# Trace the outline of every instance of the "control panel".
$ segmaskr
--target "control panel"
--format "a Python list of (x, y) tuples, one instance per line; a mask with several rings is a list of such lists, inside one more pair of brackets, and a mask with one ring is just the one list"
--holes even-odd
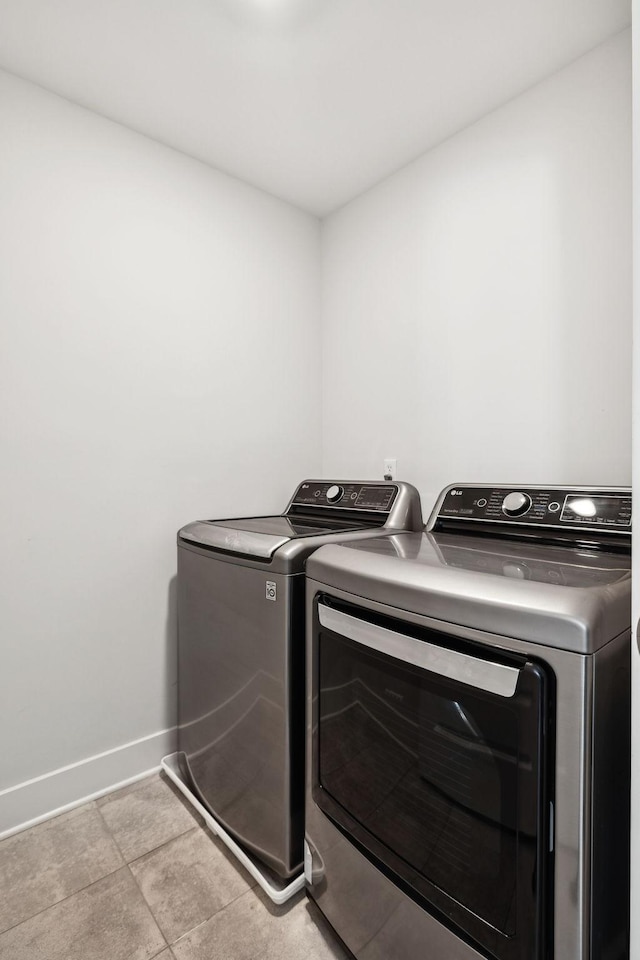
[(390, 511), (398, 492), (396, 484), (360, 483), (339, 483), (332, 481), (307, 481), (300, 484), (291, 505), (308, 508), (326, 508), (371, 511), (386, 513)]
[(517, 488), (461, 485), (446, 490), (437, 513), (436, 528), (447, 520), (473, 523), (512, 524), (577, 530), (627, 533), (631, 532), (632, 499), (630, 490), (618, 489), (598, 489), (525, 487)]

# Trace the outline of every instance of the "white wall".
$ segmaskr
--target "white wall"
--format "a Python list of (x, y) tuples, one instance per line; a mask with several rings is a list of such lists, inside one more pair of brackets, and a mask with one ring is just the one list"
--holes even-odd
[(426, 515), (443, 485), (457, 481), (625, 484), (630, 482), (631, 288), (630, 207), (630, 39), (628, 30), (438, 147), (328, 218), (323, 225), (323, 465), (326, 474), (380, 476), (384, 456), (397, 457), (400, 478), (414, 482), (421, 490)]
[[(2, 538), (0, 621), (0, 831), (158, 763), (175, 719), (174, 530), (192, 518), (282, 510), (296, 482), (320, 467), (320, 403), (318, 221), (286, 204), (2, 72), (0, 82), (0, 243)], [(22, 788), (21, 783), (139, 739), (143, 742)]]

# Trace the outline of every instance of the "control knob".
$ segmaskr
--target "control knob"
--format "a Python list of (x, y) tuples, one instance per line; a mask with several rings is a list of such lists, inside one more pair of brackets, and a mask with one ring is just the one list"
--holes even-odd
[(502, 504), (502, 512), (509, 517), (518, 517), (523, 515), (528, 512), (532, 504), (532, 498), (527, 494), (519, 492), (512, 492), (505, 497)]
[(326, 498), (329, 503), (335, 503), (339, 501), (344, 494), (344, 487), (337, 485), (333, 485), (328, 488), (326, 495)]

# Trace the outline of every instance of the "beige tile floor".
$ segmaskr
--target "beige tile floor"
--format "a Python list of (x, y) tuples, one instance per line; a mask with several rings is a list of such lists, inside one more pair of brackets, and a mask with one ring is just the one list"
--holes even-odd
[(282, 907), (274, 907), (246, 872), (227, 852), (164, 775), (156, 775), (0, 842), (0, 960), (239, 960), (346, 960), (346, 954), (315, 907), (302, 893)]

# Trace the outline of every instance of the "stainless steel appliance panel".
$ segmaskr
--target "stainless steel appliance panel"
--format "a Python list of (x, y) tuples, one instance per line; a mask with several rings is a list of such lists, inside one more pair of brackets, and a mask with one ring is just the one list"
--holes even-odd
[[(301, 710), (302, 691), (294, 689), (291, 677), (303, 671), (303, 574), (286, 576), (227, 561), (182, 544), (178, 549), (179, 665), (179, 716), (180, 742), (196, 792), (212, 808), (223, 825), (283, 878), (293, 874), (301, 861), (302, 797), (304, 744), (302, 730), (289, 722), (293, 713)], [(298, 646), (289, 642), (291, 636), (301, 638)], [(291, 810), (291, 818), (282, 815)]]
[(419, 612), (446, 622), (453, 622), (494, 633), (499, 622), (501, 634), (516, 636), (546, 646), (558, 646), (580, 653), (589, 653), (629, 627), (630, 564), (628, 555), (547, 548), (539, 544), (518, 544), (517, 552), (508, 542), (492, 538), (426, 533), (399, 533), (387, 538), (363, 540), (347, 546), (330, 544), (308, 560), (308, 576), (344, 588), (355, 596), (375, 596), (392, 607)]
[(301, 868), (304, 807), (304, 571), (308, 556), (325, 543), (366, 538), (393, 530), (421, 528), (422, 520), (418, 491), (409, 484), (392, 482), (306, 480), (299, 484), (282, 515), (194, 521), (178, 531), (179, 710), (178, 751), (187, 785), (235, 840), (282, 878), (289, 878)]
[[(535, 645), (533, 651), (553, 672), (556, 684), (555, 776), (550, 861), (553, 873), (552, 954), (555, 960), (595, 960), (590, 946), (597, 925), (598, 960), (624, 960), (628, 952), (625, 921), (627, 905), (618, 893), (628, 875), (628, 770), (624, 760), (629, 738), (629, 631), (623, 633), (589, 656), (551, 647), (543, 649)], [(306, 832), (309, 854), (306, 867), (308, 891), (358, 960), (412, 960), (423, 957), (425, 943), (437, 960), (476, 960), (485, 954), (417, 903), (389, 879), (314, 803), (312, 778), (314, 734), (318, 723), (318, 705), (312, 670), (308, 672), (308, 709), (307, 743)], [(316, 580), (307, 581), (307, 655), (309, 663), (315, 663), (314, 611), (318, 593), (360, 605), (364, 611), (394, 617), (398, 622), (430, 628), (498, 650), (532, 656), (531, 642), (492, 634), (388, 606)], [(592, 804), (602, 799), (591, 793), (595, 773), (604, 778), (616, 778), (619, 789), (608, 793), (604, 819), (591, 820)], [(601, 878), (596, 891), (591, 882), (594, 868)]]

